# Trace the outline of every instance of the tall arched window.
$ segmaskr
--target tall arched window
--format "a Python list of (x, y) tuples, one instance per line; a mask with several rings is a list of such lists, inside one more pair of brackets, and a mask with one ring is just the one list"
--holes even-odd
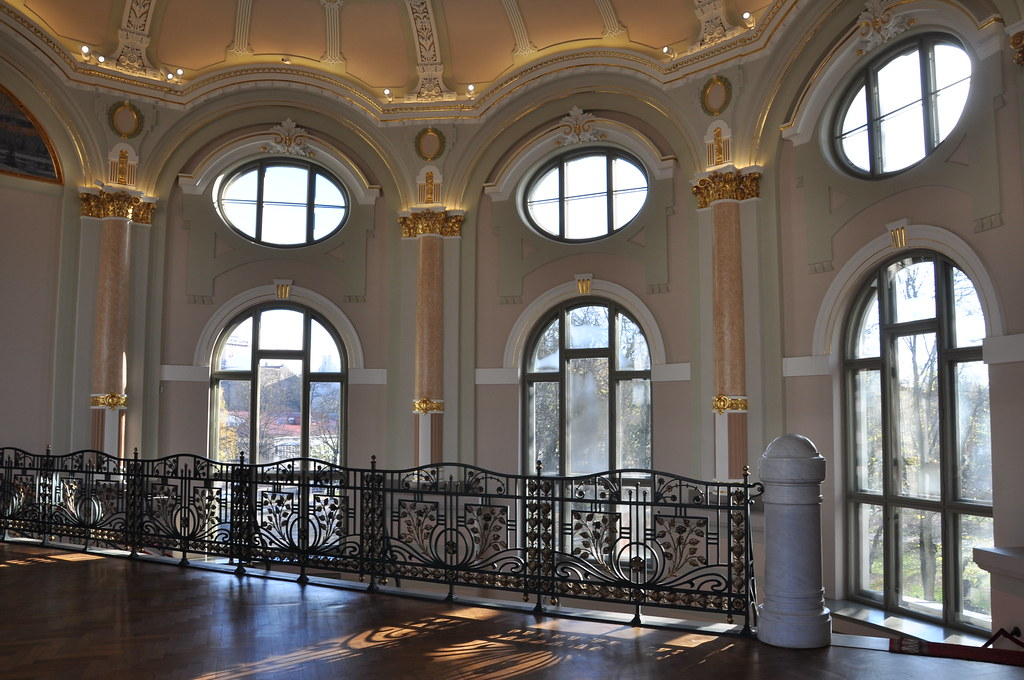
[(969, 278), (950, 260), (929, 251), (899, 256), (880, 267), (862, 289), (848, 327), (845, 354), (846, 398), (847, 494), (849, 517), (851, 596), (953, 625), (987, 628), (991, 625), (988, 575), (973, 563), (972, 547), (992, 544), (992, 495), (988, 371), (981, 358), (985, 323), (978, 293)]
[(531, 472), (539, 459), (546, 474), (580, 475), (618, 468), (650, 469), (651, 465), (651, 356), (644, 333), (635, 320), (621, 308), (604, 299), (573, 300), (554, 309), (536, 327), (529, 342), (524, 377), (525, 469)]
[(338, 464), (344, 463), (345, 380), (346, 360), (344, 349), (334, 329), (315, 312), (295, 304), (269, 303), (248, 310), (231, 321), (222, 332), (213, 356), (211, 386), (211, 453), (216, 460), (235, 461), (240, 450), (251, 454), (248, 460), (263, 463), (295, 457), (311, 457)]

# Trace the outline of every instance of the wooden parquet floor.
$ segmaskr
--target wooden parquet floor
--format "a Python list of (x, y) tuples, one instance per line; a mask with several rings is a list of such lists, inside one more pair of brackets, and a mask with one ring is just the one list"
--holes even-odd
[(663, 678), (867, 679), (966, 678), (981, 680), (1024, 678), (1024, 669), (993, 664), (910, 656), (834, 646), (817, 650), (790, 650), (771, 647), (751, 639), (561, 618), (464, 604), (437, 602), (275, 580), (76, 553), (17, 543), (0, 543), (0, 677), (4, 680), (147, 679), (230, 680), (270, 679), (509, 680), (518, 678), (640, 680)]

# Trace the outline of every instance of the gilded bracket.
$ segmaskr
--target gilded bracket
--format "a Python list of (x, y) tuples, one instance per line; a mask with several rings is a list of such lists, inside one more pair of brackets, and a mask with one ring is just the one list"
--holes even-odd
[(1013, 60), (1019, 66), (1024, 66), (1024, 30), (1013, 35), (1010, 39), (1010, 45), (1014, 52)]

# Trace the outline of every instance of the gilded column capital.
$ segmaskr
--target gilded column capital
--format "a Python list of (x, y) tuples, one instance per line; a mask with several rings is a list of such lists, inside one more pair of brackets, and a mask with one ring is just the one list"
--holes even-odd
[(740, 201), (759, 197), (761, 172), (759, 170), (745, 172), (741, 170), (727, 171), (715, 171), (697, 180), (691, 188), (691, 192), (697, 199), (699, 209), (708, 207), (716, 201), (729, 199)]
[(93, 395), (91, 398), (91, 405), (93, 409), (106, 408), (113, 410), (126, 408), (127, 402), (126, 395), (122, 394), (110, 393), (105, 395)]
[(1013, 60), (1019, 66), (1024, 66), (1024, 31), (1019, 31), (1010, 38), (1010, 45), (1014, 52)]
[(414, 401), (414, 412), (424, 414), (435, 412), (443, 412), (444, 408), (444, 401), (437, 401), (426, 398), (422, 398)]
[(101, 190), (86, 189), (81, 191), (79, 195), (82, 204), (81, 215), (85, 217), (91, 217), (103, 219), (113, 217), (127, 219), (134, 222), (144, 224), (151, 224), (153, 214), (156, 204), (154, 200), (147, 200), (140, 195), (124, 191), (112, 192)]
[(448, 237), (461, 237), (461, 229), (465, 214), (461, 212), (441, 210), (443, 211), (422, 211), (399, 216), (398, 221), (402, 228), (402, 238), (414, 238), (424, 235), (438, 235)]

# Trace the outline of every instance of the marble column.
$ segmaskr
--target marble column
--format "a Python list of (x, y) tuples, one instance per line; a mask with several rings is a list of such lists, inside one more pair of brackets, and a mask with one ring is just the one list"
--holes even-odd
[(150, 224), (155, 202), (136, 192), (111, 192), (101, 189), (85, 188), (80, 191), (82, 220), (102, 220), (97, 280), (91, 400), (92, 413), (92, 447), (114, 455), (123, 455), (124, 412), (127, 407), (126, 382), (130, 258), (130, 237), (133, 223)]
[(442, 440), (444, 405), (444, 303), (444, 238), (460, 237), (464, 214), (454, 211), (433, 210), (403, 214), (399, 219), (404, 238), (417, 239), (419, 247), (417, 290), (415, 397), (413, 403), (415, 417), (416, 445), (415, 460), (418, 465), (443, 462)]
[(715, 375), (715, 396), (711, 405), (716, 415), (715, 424), (716, 460), (726, 459), (725, 467), (717, 474), (733, 479), (740, 479), (747, 462), (747, 420), (748, 400), (746, 382), (745, 337), (741, 219), (740, 202), (759, 198), (760, 171), (743, 171), (734, 169), (712, 172), (697, 178), (692, 189), (700, 210), (710, 210), (712, 219), (713, 332)]
[(758, 607), (758, 638), (765, 643), (781, 647), (808, 648), (827, 646), (831, 641), (831, 616), (823, 601), (821, 538), (821, 483), (825, 477), (826, 462), (809, 439), (798, 435), (786, 435), (777, 438), (768, 446), (760, 461), (759, 477), (764, 484), (765, 528), (763, 604)]

